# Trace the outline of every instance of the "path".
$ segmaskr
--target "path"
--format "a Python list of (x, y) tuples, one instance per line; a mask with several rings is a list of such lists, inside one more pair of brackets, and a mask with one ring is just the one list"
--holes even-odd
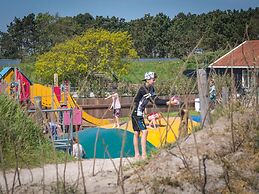
[[(95, 168), (95, 176), (92, 176), (93, 168), (93, 159), (87, 160), (82, 160), (83, 171), (85, 179), (87, 193), (112, 193), (116, 190), (117, 186), (117, 175), (114, 164), (118, 170), (120, 160), (119, 158), (113, 159), (114, 165), (110, 159), (96, 159)], [(17, 187), (19, 184), (18, 180), (16, 177), (15, 186), (15, 193), (43, 193), (43, 168), (35, 168), (30, 170), (28, 169), (20, 169), (20, 178), (22, 187)], [(78, 161), (67, 163), (65, 174), (66, 190), (76, 189), (76, 184), (78, 182), (79, 186), (78, 190), (83, 192), (83, 181), (80, 168), (80, 163)], [(44, 166), (44, 170), (45, 176), (44, 181), (45, 189), (45, 193), (51, 192), (51, 187), (56, 186), (57, 177), (56, 164), (49, 164)], [(6, 172), (9, 191), (12, 187), (14, 176), (14, 170)], [(58, 164), (58, 170), (59, 180), (62, 184), (64, 181), (64, 164)], [(0, 172), (0, 181), (2, 189), (5, 190), (5, 184), (4, 177), (2, 172)], [(129, 158), (129, 160), (123, 158), (123, 166), (127, 165), (134, 158)], [(78, 177), (80, 177), (78, 181)]]

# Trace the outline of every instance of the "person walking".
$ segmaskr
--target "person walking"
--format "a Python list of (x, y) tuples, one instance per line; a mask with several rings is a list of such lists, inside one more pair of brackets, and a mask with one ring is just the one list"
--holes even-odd
[(120, 114), (121, 110), (121, 104), (119, 98), (119, 96), (117, 92), (117, 87), (114, 86), (112, 89), (112, 94), (105, 98), (106, 99), (112, 98), (112, 103), (110, 107), (110, 110), (113, 110), (114, 121), (114, 125), (113, 127), (115, 128), (120, 126), (119, 119)]

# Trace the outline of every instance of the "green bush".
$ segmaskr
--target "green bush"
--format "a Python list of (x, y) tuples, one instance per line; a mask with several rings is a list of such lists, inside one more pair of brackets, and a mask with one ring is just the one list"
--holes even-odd
[[(50, 141), (44, 137), (41, 127), (34, 122), (32, 118), (28, 116), (19, 103), (14, 100), (8, 96), (0, 94), (0, 145), (0, 150), (2, 150), (1, 164), (1, 168), (13, 168), (18, 161), (19, 167), (37, 166), (41, 164), (44, 157), (44, 162), (54, 162), (53, 151)], [(56, 157), (61, 158), (64, 156), (59, 156), (60, 154)]]

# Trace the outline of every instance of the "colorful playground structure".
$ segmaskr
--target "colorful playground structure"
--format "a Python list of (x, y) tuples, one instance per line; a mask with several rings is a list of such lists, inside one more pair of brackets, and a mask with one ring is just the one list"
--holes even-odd
[[(123, 137), (127, 136), (125, 145), (124, 154), (126, 156), (132, 156), (133, 152), (132, 137), (134, 133), (130, 120), (121, 125), (119, 129), (114, 129), (112, 124), (109, 120), (96, 118), (81, 110), (75, 99), (71, 96), (67, 90), (63, 90), (58, 85), (52, 86), (45, 86), (40, 84), (32, 83), (18, 68), (10, 67), (4, 67), (0, 73), (0, 93), (3, 92), (7, 93), (22, 103), (29, 103), (34, 104), (35, 97), (41, 97), (41, 105), (47, 109), (56, 110), (60, 109), (62, 104), (66, 104), (67, 108), (73, 109), (73, 125), (77, 125), (84, 120), (98, 127), (87, 128), (78, 132), (79, 141), (83, 146), (87, 153), (87, 158), (94, 157), (94, 142), (96, 139), (96, 134), (99, 133), (100, 137), (98, 138), (96, 156), (98, 158), (103, 158), (107, 157), (107, 147), (109, 147), (109, 155), (112, 157), (120, 157), (120, 150)], [(179, 131), (181, 123), (180, 117), (174, 117), (169, 119), (161, 119), (161, 125), (156, 129), (149, 129), (149, 134), (147, 140), (147, 148), (159, 148), (165, 143), (170, 143), (175, 142), (179, 135)], [(198, 123), (194, 121), (190, 121), (187, 127), (190, 134), (191, 128), (198, 125)], [(66, 125), (68, 125), (68, 119), (65, 119)]]
[[(22, 103), (27, 102), (34, 103), (34, 97), (39, 96), (42, 98), (42, 106), (48, 108), (52, 108), (56, 109), (61, 107), (61, 103), (62, 104), (66, 103), (67, 108), (80, 108), (73, 97), (69, 94), (65, 95), (65, 92), (62, 93), (60, 86), (50, 87), (39, 84), (35, 84), (30, 81), (18, 68), (9, 67), (5, 67), (0, 73), (0, 79), (2, 76), (2, 86), (4, 81), (7, 86), (6, 90), (8, 94), (15, 93), (18, 100)], [(83, 111), (82, 112), (82, 119), (94, 125), (99, 126), (109, 124), (109, 120), (99, 119), (90, 115)], [(15, 85), (14, 89), (11, 85)], [(16, 90), (13, 93), (12, 90)], [(1, 92), (1, 86), (0, 89)]]

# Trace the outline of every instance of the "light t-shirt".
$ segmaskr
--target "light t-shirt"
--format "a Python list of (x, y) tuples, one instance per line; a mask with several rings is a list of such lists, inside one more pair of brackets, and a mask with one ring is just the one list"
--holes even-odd
[(118, 94), (117, 93), (113, 96), (112, 97), (112, 101), (113, 99), (112, 105), (113, 109), (120, 109), (121, 108), (121, 104), (120, 103)]
[(77, 158), (79, 158), (79, 155), (81, 159), (82, 158), (84, 154), (84, 152), (83, 148), (81, 144), (76, 143), (74, 144), (73, 145), (73, 156)]

